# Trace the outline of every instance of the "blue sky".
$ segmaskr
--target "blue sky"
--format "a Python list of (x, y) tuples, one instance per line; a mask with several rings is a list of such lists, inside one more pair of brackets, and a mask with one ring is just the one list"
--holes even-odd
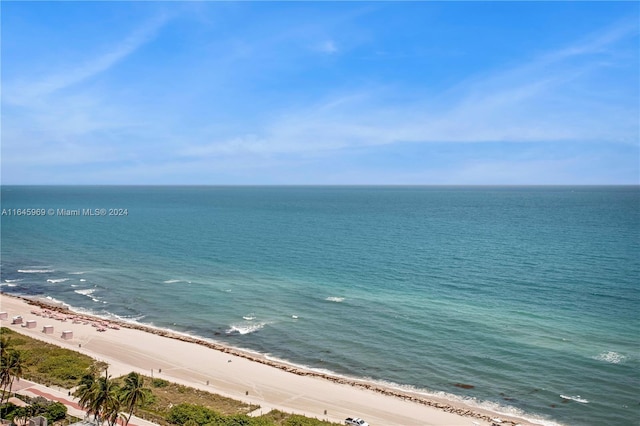
[(157, 2), (2, 2), (2, 184), (640, 184), (640, 81), (639, 38), (640, 8), (637, 2)]

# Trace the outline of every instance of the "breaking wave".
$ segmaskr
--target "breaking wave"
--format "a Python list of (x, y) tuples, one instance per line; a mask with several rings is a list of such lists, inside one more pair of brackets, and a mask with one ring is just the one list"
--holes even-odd
[(560, 397), (567, 400), (572, 400), (581, 403), (589, 403), (589, 401), (583, 398), (579, 395), (574, 396), (570, 396), (562, 395), (561, 393)]
[(253, 323), (251, 324), (232, 324), (229, 329), (225, 330), (227, 335), (244, 335), (253, 333), (258, 331), (262, 329), (267, 323)]
[(329, 297), (328, 297), (324, 300), (329, 301), (339, 303), (344, 301), (346, 299), (343, 297), (337, 297), (331, 296)]
[(92, 299), (92, 301), (96, 302), (100, 302), (100, 299), (97, 298), (93, 296), (93, 293), (97, 290), (95, 289), (82, 289), (78, 290), (74, 290), (75, 293), (86, 296)]
[(47, 282), (52, 283), (60, 283), (65, 282), (69, 280), (68, 278), (63, 278), (59, 279), (47, 279)]

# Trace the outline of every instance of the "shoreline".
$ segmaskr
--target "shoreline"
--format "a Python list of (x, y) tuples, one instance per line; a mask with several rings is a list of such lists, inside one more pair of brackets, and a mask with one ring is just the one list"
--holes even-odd
[[(264, 355), (166, 329), (115, 319), (107, 319), (94, 315), (75, 311), (63, 303), (7, 294), (0, 291), (3, 302), (8, 298), (13, 309), (9, 314), (9, 319), (3, 321), (2, 326), (8, 326), (11, 318), (20, 307), (35, 307), (60, 314), (60, 318), (54, 320), (62, 321), (63, 315), (67, 315), (82, 319), (66, 328), (78, 330), (77, 336), (69, 341), (43, 333), (37, 329), (28, 329), (18, 326), (8, 327), (14, 330), (51, 343), (78, 351), (78, 347), (82, 348), (81, 339), (91, 343), (95, 339), (85, 332), (96, 332), (92, 326), (85, 330), (79, 328), (93, 322), (108, 324), (108, 333), (118, 333), (117, 326), (140, 334), (133, 335), (142, 338), (145, 334), (164, 338), (157, 343), (166, 347), (172, 341), (195, 345), (208, 351), (212, 359), (215, 352), (220, 356), (231, 356), (235, 359), (247, 361), (252, 368), (264, 373), (274, 369), (286, 374), (283, 378), (309, 379), (349, 389), (357, 396), (362, 392), (375, 394), (383, 398), (386, 403), (401, 402), (415, 407), (422, 407), (431, 411), (429, 418), (415, 418), (417, 424), (449, 425), (451, 424), (490, 425), (494, 423), (502, 425), (532, 425), (543, 424), (536, 421), (473, 406), (460, 402), (423, 394), (418, 391), (403, 390), (364, 379), (347, 377), (302, 367), (280, 360), (271, 359)], [(130, 371), (140, 368), (120, 354), (109, 353), (108, 347), (88, 348), (85, 344), (82, 352), (99, 359), (106, 356), (131, 367)], [(236, 386), (210, 385), (207, 379), (205, 390), (243, 400), (242, 393), (238, 394)], [(294, 400), (292, 404), (281, 407), (288, 411), (295, 410), (310, 417), (317, 417), (321, 412), (310, 412), (303, 406), (297, 407)], [(165, 373), (157, 372), (169, 381), (181, 382), (180, 378), (166, 373), (172, 369), (164, 368)], [(202, 382), (187, 378), (185, 385), (202, 388)], [(312, 384), (305, 382), (301, 390), (302, 395), (296, 395), (296, 399), (312, 399), (304, 394), (305, 386)], [(388, 413), (379, 413), (380, 418), (385, 418), (388, 424), (395, 424)], [(328, 417), (325, 409), (324, 414), (329, 420), (342, 422), (344, 418)], [(34, 315), (33, 310), (17, 313), (23, 316)], [(272, 401), (265, 397), (263, 405), (273, 407)], [(370, 417), (365, 410), (360, 415), (371, 423)], [(153, 359), (153, 352), (141, 354), (145, 358)], [(286, 384), (278, 392), (283, 393), (289, 390)], [(9, 311), (2, 302), (0, 310)], [(239, 381), (252, 381), (248, 378), (238, 378)], [(326, 399), (332, 395), (323, 395), (321, 399)], [(331, 405), (330, 397), (326, 404)], [(371, 410), (375, 409), (380, 407), (372, 406)], [(245, 371), (246, 376), (252, 373)], [(231, 358), (225, 362), (231, 363)], [(244, 396), (249, 396), (248, 390)], [(417, 408), (416, 412), (423, 412)]]

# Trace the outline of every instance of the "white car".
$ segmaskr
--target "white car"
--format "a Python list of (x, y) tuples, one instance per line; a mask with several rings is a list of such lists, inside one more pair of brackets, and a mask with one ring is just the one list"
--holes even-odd
[(357, 418), (348, 417), (350, 418), (345, 419), (345, 425), (350, 426), (369, 426), (369, 425), (365, 420), (355, 417)]

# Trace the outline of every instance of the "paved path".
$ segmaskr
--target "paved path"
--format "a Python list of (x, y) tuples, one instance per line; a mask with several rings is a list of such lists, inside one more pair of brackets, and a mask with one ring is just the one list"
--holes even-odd
[[(67, 407), (68, 414), (83, 419), (86, 417), (86, 413), (78, 404), (75, 397), (69, 395), (69, 390), (63, 390), (49, 387), (33, 382), (22, 379), (19, 382), (15, 381), (12, 387), (11, 391), (22, 395), (31, 396), (40, 396), (50, 400), (59, 402), (63, 404)], [(133, 416), (128, 426), (159, 426), (152, 422)], [(117, 423), (122, 424), (121, 419)]]

